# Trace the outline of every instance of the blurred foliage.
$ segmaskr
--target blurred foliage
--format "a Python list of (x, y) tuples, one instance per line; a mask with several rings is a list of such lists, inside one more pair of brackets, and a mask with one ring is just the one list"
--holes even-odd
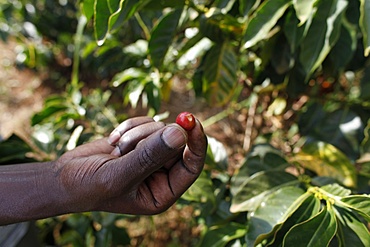
[[(246, 109), (266, 122), (279, 122), (266, 133), (257, 128), (258, 136), (245, 146), (246, 157), (235, 172), (230, 173), (226, 148), (214, 138), (210, 138), (205, 171), (178, 203), (193, 205), (199, 212), (196, 216), (204, 229), (198, 246), (308, 246), (369, 246), (369, 231), (365, 226), (370, 220), (370, 76), (370, 2), (365, 0), (307, 0), (303, 1), (281, 0), (226, 1), (222, 0), (159, 1), (147, 0), (98, 1), (92, 0), (76, 1), (16, 0), (8, 1), (0, 0), (0, 37), (5, 40), (12, 38), (18, 41), (18, 66), (26, 66), (41, 72), (47, 72), (51, 81), (65, 87), (65, 92), (47, 99), (43, 110), (33, 116), (32, 121), (34, 133), (31, 148), (15, 136), (1, 143), (2, 163), (28, 161), (29, 157), (52, 159), (84, 142), (108, 133), (126, 115), (116, 115), (122, 106), (110, 105), (110, 97), (120, 95), (124, 104), (136, 108), (142, 104), (152, 116), (162, 111), (161, 104), (169, 98), (173, 82), (178, 78), (189, 82), (187, 87), (210, 106), (222, 106), (226, 109), (203, 123), (208, 126), (228, 116)], [(123, 216), (101, 213), (89, 213), (39, 221), (45, 240), (55, 228), (60, 230), (60, 238), (55, 240), (59, 246), (65, 244), (105, 246), (129, 243), (129, 238), (115, 223)], [(90, 89), (86, 94), (84, 85), (93, 81), (109, 81), (104, 85), (88, 85)], [(17, 150), (9, 150), (15, 143), (19, 143)]]

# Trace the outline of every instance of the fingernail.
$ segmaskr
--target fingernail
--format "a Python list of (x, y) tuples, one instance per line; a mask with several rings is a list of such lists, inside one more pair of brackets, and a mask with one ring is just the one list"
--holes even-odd
[(110, 134), (109, 138), (108, 136), (108, 141), (110, 145), (112, 145), (116, 144), (119, 140), (121, 136), (119, 132), (115, 130)]
[(120, 155), (121, 157), (121, 152), (118, 146), (111, 152), (111, 155), (119, 157)]
[(181, 130), (177, 127), (169, 127), (165, 129), (162, 135), (162, 137), (167, 146), (171, 148), (178, 149), (182, 147), (186, 144), (187, 138), (186, 134)]

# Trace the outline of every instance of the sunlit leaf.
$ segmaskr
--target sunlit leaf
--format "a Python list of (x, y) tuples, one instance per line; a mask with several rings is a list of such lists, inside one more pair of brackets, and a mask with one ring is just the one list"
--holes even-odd
[(136, 79), (141, 80), (145, 78), (149, 74), (143, 70), (139, 68), (130, 68), (116, 74), (113, 78), (111, 84), (113, 85), (111, 86), (117, 87), (121, 85), (121, 84), (130, 80)]
[(291, 3), (291, 0), (267, 0), (262, 3), (256, 11), (248, 22), (247, 26), (243, 40), (244, 46), (242, 46), (246, 49), (253, 46), (258, 42), (262, 40), (267, 38), (270, 31), (275, 26), (277, 22), (285, 12)]
[(337, 221), (338, 223), (338, 229), (337, 233), (341, 246), (352, 246), (365, 247), (370, 246), (370, 232), (366, 227), (351, 210), (341, 207), (335, 207)]
[(313, 217), (308, 220), (301, 223), (297, 224), (290, 229), (286, 235), (283, 242), (283, 246), (290, 247), (290, 246), (301, 247), (306, 247), (327, 246), (330, 242), (334, 236), (337, 230), (337, 225), (333, 208), (329, 208), (325, 206), (320, 213)]
[(89, 20), (91, 19), (94, 14), (94, 10), (95, 0), (83, 0), (82, 5), (82, 9), (83, 13), (88, 21)]
[(232, 96), (237, 85), (237, 71), (238, 65), (237, 58), (235, 53), (232, 49), (231, 45), (227, 43), (223, 43), (222, 45), (215, 45), (207, 52), (204, 64), (203, 85), (203, 92), (210, 103), (214, 105), (221, 105), (229, 101)]
[(289, 230), (292, 227), (298, 223), (304, 222), (318, 214), (320, 210), (321, 205), (320, 201), (314, 194), (310, 193), (306, 193), (300, 197), (304, 201), (297, 200), (296, 202), (300, 203), (295, 211), (292, 211), (290, 217), (276, 227), (276, 233), (272, 236), (271, 241), (272, 246), (276, 246), (274, 244), (282, 243), (285, 235)]
[(148, 46), (149, 52), (152, 62), (155, 67), (160, 68), (162, 65), (165, 56), (171, 44), (177, 28), (183, 9), (175, 9), (164, 16), (153, 29), (151, 35)]
[(353, 164), (351, 162), (344, 154), (332, 145), (327, 143), (321, 142), (313, 142), (305, 144), (301, 151), (295, 155), (295, 160), (298, 162), (304, 167), (315, 172), (319, 176), (325, 176), (334, 178), (338, 181), (349, 187), (355, 187), (357, 182), (356, 171)]
[(108, 22), (111, 15), (111, 13), (108, 2), (107, 0), (95, 0), (94, 24), (95, 36), (95, 37), (98, 42), (98, 44), (102, 44), (102, 43), (105, 39), (106, 35), (109, 31), (108, 26)]
[[(256, 209), (267, 195), (277, 190), (282, 187), (292, 185), (299, 183), (296, 177), (290, 174), (283, 171), (278, 171), (270, 170), (256, 173), (250, 177), (246, 176), (244, 182), (236, 188), (232, 189), (235, 193), (232, 198), (232, 202), (230, 210), (232, 212), (238, 212), (254, 210)], [(235, 185), (231, 184), (231, 188)]]
[(298, 205), (294, 205), (294, 209), (291, 209), (292, 204), (297, 200), (304, 194), (303, 190), (297, 187), (284, 187), (268, 195), (262, 200), (260, 204), (255, 211), (252, 211), (249, 213), (248, 230), (246, 237), (247, 246), (251, 246), (255, 245), (259, 243), (265, 238), (268, 233), (272, 231), (275, 225), (280, 224), (285, 221), (290, 214), (295, 211)]
[(293, 4), (297, 17), (300, 21), (299, 25), (301, 25), (305, 23), (310, 17), (311, 16), (314, 9), (315, 0), (293, 0)]
[(334, 183), (335, 184), (331, 184), (325, 185), (321, 187), (320, 188), (325, 191), (335, 196), (343, 197), (344, 196), (349, 196), (351, 194), (351, 190), (347, 189), (343, 187), (338, 184)]
[(208, 137), (208, 146), (207, 151), (206, 162), (204, 162), (208, 165), (210, 165), (223, 171), (227, 169), (228, 159), (228, 154), (226, 149), (224, 145), (220, 142), (214, 138), (210, 137)]
[(340, 199), (341, 203), (338, 205), (343, 206), (345, 206), (354, 210), (360, 214), (362, 216), (369, 222), (370, 222), (370, 195), (350, 195), (352, 196), (347, 196)]
[(234, 195), (239, 188), (244, 183), (247, 178), (255, 173), (262, 171), (267, 171), (272, 169), (276, 170), (277, 169), (284, 170), (288, 164), (281, 151), (275, 148), (268, 144), (259, 144), (252, 147), (252, 150), (248, 154), (245, 161), (239, 169), (237, 170), (232, 178), (232, 182), (231, 193)]
[(341, 19), (348, 2), (344, 0), (328, 0), (324, 1), (318, 1), (317, 11), (316, 11), (309, 29), (301, 45), (301, 50), (299, 59), (304, 68), (305, 71), (308, 76), (320, 66), (336, 42), (339, 37), (341, 24)]

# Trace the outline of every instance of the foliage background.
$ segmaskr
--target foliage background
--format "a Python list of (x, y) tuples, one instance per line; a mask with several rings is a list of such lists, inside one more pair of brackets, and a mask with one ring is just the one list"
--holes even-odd
[[(121, 121), (131, 116), (146, 114), (171, 123), (179, 111), (190, 110), (201, 119), (209, 136), (209, 150), (205, 169), (200, 178), (175, 206), (172, 212), (184, 212), (183, 218), (167, 216), (168, 221), (185, 222), (182, 229), (188, 228), (188, 241), (174, 231), (179, 224), (170, 229), (166, 245), (235, 246), (271, 245), (276, 246), (297, 244), (297, 237), (304, 246), (346, 246), (350, 243), (360, 247), (369, 245), (370, 130), (370, 74), (369, 61), (370, 1), (324, 0), (206, 1), (133, 1), (33, 1), (0, 1), (0, 37), (7, 42), (17, 42), (16, 67), (31, 69), (40, 75), (45, 84), (51, 86), (55, 93), (46, 99), (41, 110), (31, 117), (30, 135), (21, 139), (14, 135), (1, 143), (1, 163), (13, 163), (52, 159), (86, 141), (106, 135)], [(131, 227), (149, 218), (107, 214), (94, 212), (46, 219), (37, 222), (41, 240), (48, 244), (80, 246), (135, 245), (145, 244), (144, 236), (151, 230), (160, 228), (160, 216), (152, 217), (152, 227), (137, 237)]]

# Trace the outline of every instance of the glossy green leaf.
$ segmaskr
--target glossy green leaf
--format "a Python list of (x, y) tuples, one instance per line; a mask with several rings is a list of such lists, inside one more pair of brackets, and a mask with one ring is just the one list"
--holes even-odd
[[(121, 1), (120, 8), (113, 14), (112, 15), (109, 22), (109, 26), (111, 30), (115, 30), (119, 28), (124, 23), (146, 6), (146, 5), (152, 1), (153, 0), (119, 0)], [(110, 0), (113, 1), (115, 0)]]
[(47, 106), (39, 112), (34, 114), (32, 117), (31, 122), (32, 126), (33, 126), (40, 123), (50, 117), (56, 114), (57, 113), (64, 112), (67, 108), (67, 106), (62, 104), (60, 105), (53, 105)]
[[(272, 236), (270, 236), (269, 246), (274, 246), (277, 244), (282, 243), (285, 235), (293, 226), (297, 224), (305, 221), (318, 214), (320, 210), (321, 205), (320, 200), (313, 194), (307, 192), (298, 199), (297, 198), (296, 202), (300, 203), (295, 211), (292, 211), (288, 219), (287, 219), (275, 228), (276, 228), (275, 234)], [(298, 200), (302, 198), (302, 201)]]
[(370, 246), (370, 232), (366, 227), (358, 218), (352, 211), (347, 208), (335, 207), (336, 216), (337, 220), (338, 226), (337, 236), (341, 246), (352, 246), (365, 247)]
[(253, 46), (260, 41), (264, 39), (268, 38), (270, 30), (275, 26), (277, 22), (282, 16), (290, 5), (292, 0), (267, 0), (262, 3), (252, 16), (248, 22), (247, 26), (243, 40), (244, 45), (244, 49), (247, 49)]
[(333, 208), (329, 208), (325, 206), (317, 215), (304, 222), (297, 224), (290, 229), (286, 235), (283, 242), (283, 246), (290, 247), (290, 246), (301, 247), (307, 247), (328, 246), (330, 242), (336, 234), (337, 229), (337, 225)]
[(99, 45), (103, 43), (107, 34), (109, 30), (108, 25), (109, 19), (111, 15), (111, 11), (109, 7), (109, 4), (107, 0), (95, 0), (95, 5), (94, 3), (95, 8), (94, 17), (94, 24), (95, 38), (98, 42)]
[(203, 92), (206, 98), (210, 104), (215, 105), (220, 105), (224, 104), (229, 101), (232, 96), (237, 85), (237, 73), (238, 63), (237, 58), (232, 46), (227, 42), (220, 45), (215, 45), (207, 52), (204, 64), (203, 63), (204, 73), (202, 78), (203, 84)]
[(146, 82), (138, 79), (134, 79), (130, 81), (123, 91), (124, 103), (126, 106), (129, 102), (131, 104), (133, 108), (136, 108), (141, 96), (142, 96), (143, 90), (144, 92)]
[(247, 229), (246, 229), (245, 225), (240, 224), (233, 222), (231, 222), (226, 225), (219, 226), (215, 227), (212, 228), (207, 231), (198, 245), (200, 247), (204, 246), (221, 247), (225, 246), (232, 240), (243, 237), (246, 233)]
[(340, 206), (344, 206), (352, 209), (359, 213), (360, 215), (364, 217), (366, 221), (370, 222), (370, 195), (350, 195), (352, 196), (347, 196), (340, 199), (340, 203), (339, 204)]
[(172, 40), (175, 35), (177, 28), (183, 9), (175, 9), (164, 16), (153, 29), (151, 35), (148, 46), (149, 52), (153, 65), (158, 68), (161, 68), (166, 54), (172, 42)]
[(251, 150), (248, 154), (245, 161), (239, 169), (237, 170), (232, 178), (232, 182), (231, 193), (234, 194), (245, 181), (247, 178), (255, 173), (262, 171), (267, 171), (272, 169), (276, 169), (283, 170), (287, 167), (288, 164), (286, 160), (280, 150), (278, 150), (269, 144), (259, 144), (253, 146)]
[(368, 0), (360, 0), (361, 5), (360, 6), (360, 18), (359, 22), (363, 37), (364, 49), (364, 54), (365, 56), (369, 56), (370, 52), (370, 1)]
[(319, 176), (325, 176), (334, 178), (338, 181), (349, 187), (355, 187), (357, 182), (356, 171), (353, 165), (349, 159), (340, 151), (332, 145), (327, 143), (321, 142), (313, 142), (305, 144), (300, 152), (296, 154), (295, 159), (298, 162), (304, 167), (315, 172)]
[[(302, 200), (301, 197), (304, 193), (304, 191), (297, 187), (284, 187), (268, 195), (262, 200), (260, 204), (255, 211), (251, 211), (248, 215), (248, 231), (246, 235), (246, 240), (247, 246), (254, 246), (262, 241), (273, 229), (276, 225), (280, 224), (285, 221), (290, 214), (295, 211), (299, 202), (295, 204), (297, 200)], [(290, 207), (294, 204), (294, 209)]]
[(85, 16), (87, 20), (89, 20), (93, 17), (94, 13), (94, 10), (95, 0), (83, 0), (82, 5), (82, 11)]
[(320, 66), (338, 39), (340, 32), (342, 14), (347, 6), (348, 2), (345, 0), (327, 0), (323, 1), (318, 1), (317, 11), (316, 11), (309, 29), (301, 45), (301, 51), (299, 57), (299, 59), (305, 71), (308, 76)]
[[(299, 183), (296, 177), (290, 174), (283, 171), (274, 170), (265, 171), (256, 173), (250, 177), (245, 175), (245, 181), (240, 186), (238, 183), (237, 188), (232, 188), (235, 193), (232, 198), (232, 202), (230, 210), (232, 212), (239, 212), (255, 210), (261, 203), (266, 196), (282, 187), (292, 185)], [(236, 186), (233, 184), (231, 184), (231, 187)]]
[(122, 83), (135, 79), (142, 80), (148, 76), (148, 73), (143, 70), (139, 68), (130, 68), (116, 74), (113, 78), (111, 84), (113, 85), (111, 86), (117, 87), (121, 85)]
[(300, 21), (299, 24), (300, 25), (304, 24), (310, 17), (311, 16), (314, 9), (314, 5), (316, 1), (317, 0), (293, 0), (293, 4), (297, 17), (299, 20)]
[(351, 194), (351, 190), (345, 188), (336, 183), (331, 184), (325, 185), (319, 188), (335, 196), (343, 197), (345, 196), (349, 196)]
[(244, 16), (248, 16), (251, 12), (255, 11), (255, 10), (260, 4), (261, 0), (250, 0), (252, 1), (239, 0), (239, 12)]
[(94, 24), (95, 38), (99, 45), (103, 45), (105, 41), (108, 34), (126, 21), (136, 13), (140, 9), (146, 5), (150, 0), (139, 1), (137, 0), (122, 0), (118, 1), (110, 0), (95, 0), (94, 17)]

